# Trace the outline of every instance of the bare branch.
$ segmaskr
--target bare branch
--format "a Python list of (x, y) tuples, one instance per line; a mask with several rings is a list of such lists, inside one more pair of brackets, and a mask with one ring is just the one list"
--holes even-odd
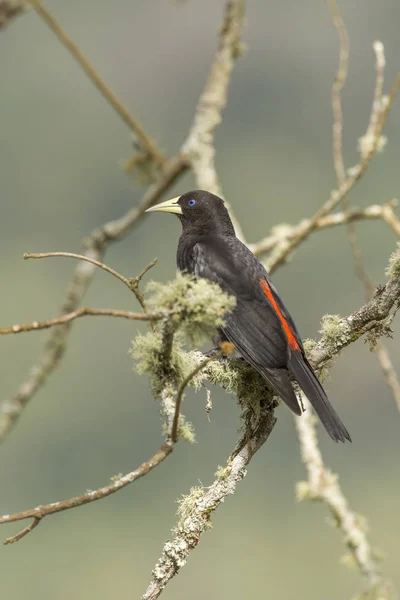
[[(382, 219), (400, 236), (400, 221), (393, 210), (398, 204), (398, 200), (392, 200), (384, 205), (375, 204), (363, 209), (354, 209), (347, 211), (339, 212), (328, 215), (319, 219), (316, 223), (313, 231), (318, 231), (338, 226), (357, 221)], [(248, 245), (254, 254), (259, 255), (270, 251), (276, 246), (289, 241), (301, 235), (302, 231), (310, 226), (310, 220), (304, 218), (296, 225), (281, 224), (274, 227), (269, 235), (258, 242)]]
[(341, 93), (346, 82), (348, 71), (349, 45), (349, 40), (347, 31), (339, 10), (336, 0), (329, 0), (329, 6), (331, 11), (333, 22), (336, 28), (338, 35), (340, 44), (339, 57), (339, 64), (332, 90), (332, 109), (334, 117), (333, 124), (333, 133), (332, 137), (333, 145), (333, 157), (335, 169), (339, 185), (343, 184), (346, 177), (342, 147), (342, 137), (343, 121), (341, 101)]
[(48, 253), (24, 253), (24, 260), (31, 259), (39, 259), (53, 257), (59, 257), (72, 258), (80, 260), (86, 261), (98, 267), (111, 274), (122, 282), (131, 290), (131, 287), (128, 279), (113, 269), (101, 262), (86, 256), (73, 253), (65, 252), (52, 252)]
[(0, 335), (14, 334), (32, 331), (37, 331), (68, 323), (71, 321), (84, 316), (106, 316), (117, 317), (132, 320), (153, 321), (165, 318), (165, 315), (161, 315), (150, 313), (137, 313), (114, 309), (105, 309), (84, 307), (77, 310), (54, 319), (43, 321), (37, 321), (27, 324), (16, 324), (12, 326), (4, 328), (0, 328)]
[(386, 346), (381, 340), (378, 340), (376, 348), (376, 351), (385, 381), (392, 393), (398, 409), (400, 412), (400, 382)]
[(64, 501), (49, 504), (36, 507), (36, 508), (12, 514), (0, 516), (0, 524), (9, 523), (30, 518), (34, 519), (32, 524), (17, 534), (6, 539), (4, 543), (9, 544), (16, 542), (29, 533), (32, 529), (38, 525), (41, 520), (50, 515), (66, 510), (87, 504), (104, 498), (111, 495), (147, 474), (161, 463), (173, 450), (173, 445), (169, 443), (165, 443), (149, 461), (143, 463), (133, 471), (124, 475), (114, 477), (112, 483), (93, 491), (89, 491), (82, 495), (74, 497)]
[[(339, 67), (332, 91), (333, 127), (333, 160), (339, 186), (343, 185), (346, 177), (342, 148), (342, 127), (343, 121), (341, 103), (341, 93), (347, 77), (349, 50), (348, 34), (336, 0), (329, 0), (333, 22), (337, 30), (340, 46)], [(362, 158), (366, 155), (373, 144), (378, 142), (378, 149), (386, 144), (386, 139), (381, 136), (379, 130), (379, 123), (382, 111), (385, 103), (383, 97), (384, 70), (386, 63), (383, 44), (377, 40), (373, 45), (376, 57), (376, 79), (373, 102), (369, 123), (366, 134), (359, 141), (359, 147)], [(347, 235), (351, 249), (357, 277), (364, 286), (365, 296), (367, 300), (371, 297), (375, 286), (368, 275), (365, 265), (363, 254), (359, 245), (354, 221), (349, 221), (347, 225)], [(386, 382), (391, 389), (396, 402), (400, 409), (400, 385), (388, 351), (384, 343), (380, 339), (376, 347), (376, 354)], [(348, 211), (350, 204), (348, 199), (343, 197), (343, 207)]]
[[(156, 263), (158, 259), (153, 259), (141, 272), (137, 277), (129, 279), (103, 263), (87, 256), (66, 252), (55, 252), (51, 253), (24, 254), (24, 259), (37, 259), (53, 257), (61, 257), (72, 258), (86, 261), (102, 269), (111, 274), (127, 286), (134, 294), (145, 312), (146, 312), (145, 300), (143, 295), (139, 288), (139, 283), (143, 277)], [(151, 323), (154, 331), (154, 323)], [(150, 321), (154, 321), (154, 319), (149, 319)]]
[(141, 280), (144, 276), (157, 262), (157, 258), (155, 258), (141, 271), (137, 277), (129, 279), (129, 287), (134, 293), (139, 302), (143, 309), (146, 313), (146, 305), (143, 293), (141, 291), (139, 288), (139, 284)]
[(162, 168), (166, 165), (166, 160), (139, 122), (132, 116), (126, 108), (96, 71), (91, 64), (78, 47), (66, 34), (60, 25), (39, 0), (27, 0), (29, 3), (67, 49), (92, 82), (97, 88), (129, 128), (134, 134), (140, 148), (143, 151), (153, 160), (155, 164)]
[[(214, 162), (215, 151), (213, 138), (215, 129), (221, 123), (221, 114), (226, 104), (228, 87), (235, 60), (241, 53), (241, 35), (244, 19), (244, 0), (227, 0), (225, 8), (224, 20), (220, 32), (220, 42), (203, 92), (200, 97), (191, 129), (188, 137), (182, 148), (183, 153), (190, 163), (197, 180), (198, 187), (209, 191), (222, 197), (222, 191), (217, 175)], [(228, 209), (238, 237), (244, 241), (244, 235), (241, 227), (234, 215), (231, 207), (225, 202)]]

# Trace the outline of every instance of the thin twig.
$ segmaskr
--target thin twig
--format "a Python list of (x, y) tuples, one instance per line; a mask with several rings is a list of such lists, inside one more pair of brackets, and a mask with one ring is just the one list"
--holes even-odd
[(198, 364), (193, 370), (182, 382), (178, 390), (175, 402), (175, 411), (171, 431), (171, 442), (176, 443), (178, 439), (178, 430), (180, 413), (180, 409), (184, 393), (186, 388), (192, 379), (201, 371), (212, 361), (218, 358), (222, 355), (222, 350), (213, 355), (208, 357)]
[(129, 280), (121, 274), (116, 271), (110, 267), (99, 261), (83, 255), (67, 252), (50, 252), (48, 253), (25, 253), (23, 257), (24, 260), (31, 259), (39, 259), (53, 257), (60, 257), (71, 258), (86, 261), (92, 264), (97, 266), (107, 272), (111, 274), (118, 279), (123, 283), (131, 290), (131, 286)]
[[(219, 45), (204, 89), (200, 97), (191, 129), (188, 137), (182, 148), (183, 153), (190, 163), (197, 181), (198, 187), (222, 197), (222, 192), (215, 167), (214, 160), (215, 155), (214, 140), (214, 132), (222, 119), (221, 114), (227, 102), (227, 92), (230, 79), (235, 60), (242, 52), (241, 35), (244, 22), (244, 16), (245, 4), (244, 0), (227, 0), (225, 7), (225, 12), (220, 33)], [(229, 204), (225, 202), (228, 209), (238, 237), (244, 241), (244, 233)]]
[(157, 258), (154, 258), (139, 274), (139, 275), (134, 278), (129, 279), (129, 285), (130, 289), (134, 292), (144, 312), (146, 312), (146, 305), (144, 296), (139, 287), (139, 283), (144, 276), (157, 262)]
[[(168, 165), (162, 177), (150, 187), (137, 207), (132, 209), (119, 219), (108, 222), (99, 228), (93, 231), (91, 235), (84, 240), (85, 256), (100, 261), (109, 244), (124, 238), (145, 215), (145, 210), (156, 203), (169, 187), (188, 169), (187, 162), (180, 155), (169, 161)], [(70, 324), (59, 328), (54, 329), (50, 335), (37, 364), (33, 366), (27, 378), (20, 386), (12, 398), (2, 403), (0, 407), (0, 442), (16, 423), (24, 408), (55, 368), (62, 357), (67, 347), (67, 338)], [(74, 276), (69, 286), (66, 300), (62, 309), (62, 314), (73, 312), (78, 306), (92, 280), (95, 270), (93, 265), (89, 265), (84, 261), (80, 261), (76, 268)]]
[(133, 471), (124, 475), (113, 478), (112, 483), (93, 491), (89, 491), (82, 495), (78, 496), (62, 501), (36, 507), (36, 508), (12, 514), (0, 516), (0, 524), (9, 523), (30, 518), (34, 519), (33, 523), (22, 531), (15, 535), (6, 539), (4, 543), (9, 544), (14, 543), (29, 533), (32, 529), (38, 525), (41, 520), (50, 515), (66, 510), (87, 504), (104, 498), (114, 493), (147, 474), (162, 462), (173, 450), (173, 446), (169, 443), (165, 443), (149, 461), (143, 463)]
[(139, 122), (130, 113), (93, 67), (89, 61), (74, 42), (67, 35), (60, 25), (39, 0), (27, 0), (38, 14), (66, 48), (70, 53), (92, 82), (106, 99), (129, 128), (135, 135), (141, 149), (145, 151), (159, 167), (164, 168), (166, 165), (166, 160)]
[[(333, 213), (319, 219), (316, 223), (313, 231), (318, 231), (347, 224), (354, 221), (371, 220), (376, 220), (380, 219), (386, 222), (393, 230), (398, 235), (400, 235), (400, 222), (393, 209), (398, 205), (398, 201), (394, 199), (383, 205), (376, 204), (363, 209), (354, 209), (347, 211)], [(248, 245), (251, 250), (255, 255), (259, 256), (272, 250), (279, 244), (286, 243), (300, 235), (303, 230), (308, 228), (311, 220), (303, 219), (296, 225), (281, 224), (274, 227), (269, 235), (257, 242)]]
[(390, 389), (392, 393), (398, 409), (400, 412), (400, 382), (386, 346), (381, 340), (378, 340), (376, 348), (376, 352), (378, 356), (381, 369), (386, 383)]
[(84, 307), (77, 310), (54, 319), (43, 321), (36, 321), (26, 324), (16, 324), (12, 326), (4, 328), (0, 328), (0, 335), (15, 334), (25, 332), (42, 330), (67, 323), (75, 319), (85, 316), (106, 316), (117, 317), (131, 320), (154, 321), (164, 318), (166, 316), (152, 313), (137, 313), (128, 311), (113, 309), (105, 309)]
[(145, 312), (146, 310), (144, 298), (139, 288), (139, 282), (143, 277), (156, 263), (158, 259), (153, 259), (141, 272), (137, 277), (131, 279), (127, 278), (115, 270), (103, 263), (87, 256), (66, 252), (54, 252), (50, 253), (46, 253), (24, 254), (24, 259), (39, 259), (53, 257), (61, 257), (72, 258), (88, 262), (98, 267), (111, 274), (127, 286), (134, 294)]

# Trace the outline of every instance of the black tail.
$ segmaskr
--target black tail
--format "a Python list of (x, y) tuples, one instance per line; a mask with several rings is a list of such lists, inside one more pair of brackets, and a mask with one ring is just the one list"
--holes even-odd
[(307, 359), (301, 353), (296, 351), (292, 351), (290, 360), (288, 366), (289, 371), (295, 378), (312, 405), (323, 425), (330, 436), (335, 442), (340, 441), (344, 443), (346, 439), (351, 442), (351, 438), (343, 423), (330, 403), (324, 390)]

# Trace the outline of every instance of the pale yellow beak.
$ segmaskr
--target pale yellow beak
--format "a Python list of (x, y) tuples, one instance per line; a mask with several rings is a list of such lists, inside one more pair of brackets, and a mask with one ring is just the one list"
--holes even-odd
[(162, 212), (171, 213), (179, 215), (182, 215), (182, 209), (178, 203), (180, 196), (173, 198), (164, 202), (158, 204), (146, 210), (145, 212)]

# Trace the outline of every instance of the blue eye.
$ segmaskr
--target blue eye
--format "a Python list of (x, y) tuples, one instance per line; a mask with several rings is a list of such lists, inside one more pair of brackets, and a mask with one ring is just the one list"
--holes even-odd
[(191, 208), (192, 207), (195, 205), (196, 201), (195, 199), (192, 199), (188, 200), (188, 204)]

